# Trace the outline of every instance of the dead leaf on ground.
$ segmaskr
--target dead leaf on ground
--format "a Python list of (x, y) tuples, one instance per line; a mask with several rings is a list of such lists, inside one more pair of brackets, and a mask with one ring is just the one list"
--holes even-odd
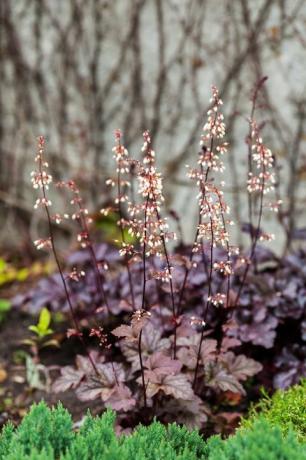
[(7, 374), (6, 370), (2, 368), (0, 368), (0, 383), (4, 382), (6, 380), (8, 375)]

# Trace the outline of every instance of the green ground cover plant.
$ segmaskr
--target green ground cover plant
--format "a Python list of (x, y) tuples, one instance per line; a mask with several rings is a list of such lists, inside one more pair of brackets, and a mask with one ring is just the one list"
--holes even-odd
[(148, 426), (140, 426), (131, 434), (118, 436), (115, 430), (116, 417), (114, 411), (108, 410), (100, 417), (87, 415), (79, 431), (74, 430), (71, 416), (61, 404), (50, 410), (44, 402), (34, 406), (16, 430), (11, 423), (5, 426), (0, 437), (0, 460), (118, 460), (154, 460), (158, 459), (169, 460), (306, 460), (305, 423), (305, 381), (300, 385), (294, 387), (286, 392), (277, 392), (270, 400), (266, 397), (252, 410), (249, 419), (244, 421), (235, 435), (224, 440), (219, 436), (212, 436), (206, 442), (197, 430), (189, 431), (186, 427), (175, 424), (164, 425), (156, 421)]
[(300, 385), (296, 385), (285, 391), (277, 390), (271, 398), (263, 392), (263, 396), (258, 403), (251, 408), (249, 417), (243, 420), (242, 426), (246, 428), (252, 428), (254, 424), (258, 419), (259, 414), (267, 420), (270, 425), (278, 425), (281, 429), (283, 434), (287, 434), (292, 428), (296, 432), (298, 439), (306, 442), (306, 380), (303, 380)]

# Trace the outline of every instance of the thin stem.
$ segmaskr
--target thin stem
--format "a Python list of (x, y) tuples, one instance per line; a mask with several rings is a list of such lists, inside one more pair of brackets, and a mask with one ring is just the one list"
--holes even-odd
[[(192, 261), (194, 256), (193, 250), (190, 254), (189, 259), (189, 266), (185, 266), (185, 273), (182, 286), (179, 297), (178, 307), (177, 309), (178, 315), (180, 314), (181, 306), (186, 286), (186, 285), (190, 270)], [(194, 240), (193, 246), (193, 248), (196, 243), (198, 238), (199, 232), (199, 227), (202, 221), (202, 216), (199, 208), (199, 220)], [(210, 170), (210, 167), (207, 167), (205, 175), (204, 184), (207, 182)], [(202, 199), (204, 199), (206, 194), (206, 192), (205, 185), (203, 188), (203, 183), (201, 187), (202, 193)], [(214, 139), (212, 136), (210, 146), (210, 152), (212, 152), (214, 144)], [(217, 114), (216, 112), (214, 123), (216, 122)], [(203, 167), (201, 164), (201, 171), (203, 171)]]
[(265, 178), (265, 173), (266, 169), (264, 165), (263, 166), (263, 179), (261, 185), (260, 203), (259, 210), (259, 215), (258, 220), (257, 227), (254, 240), (252, 246), (250, 256), (250, 258), (246, 266), (243, 276), (233, 307), (235, 308), (238, 304), (241, 294), (245, 284), (248, 273), (254, 257), (257, 244), (259, 238), (261, 222), (262, 218), (263, 210), (263, 200), (264, 196)]
[(147, 405), (146, 386), (145, 384), (144, 371), (142, 355), (141, 347), (142, 331), (141, 329), (138, 340), (138, 352), (141, 370), (142, 386), (143, 390), (144, 406), (146, 409)]
[(143, 250), (142, 254), (143, 264), (143, 281), (142, 300), (142, 304), (141, 309), (146, 309), (145, 306), (146, 283), (146, 246), (147, 226), (147, 208), (149, 200), (149, 196), (147, 196), (145, 208), (144, 219), (144, 233)]
[[(226, 224), (223, 210), (222, 209), (222, 203), (220, 195), (218, 193), (218, 198), (220, 206), (221, 211), (221, 215), (223, 227), (223, 228), (226, 233)], [(227, 275), (227, 282), (226, 301), (226, 305), (228, 309), (229, 304), (230, 284), (230, 275)], [(226, 242), (227, 259), (227, 263), (231, 262), (230, 261), (230, 248), (228, 240)]]
[[(256, 108), (256, 104), (258, 97), (258, 95), (268, 77), (263, 77), (256, 83), (255, 87), (254, 92), (251, 99), (252, 101), (252, 105), (250, 115), (250, 120), (253, 120), (254, 118)], [(248, 212), (250, 227), (250, 232), (251, 244), (253, 244), (255, 236), (253, 229), (253, 202), (252, 195), (248, 193)], [(249, 128), (248, 139), (248, 176), (253, 173), (252, 160), (252, 150), (251, 143), (252, 127), (251, 124)]]
[[(253, 227), (253, 199), (252, 195), (248, 192), (248, 212), (250, 227), (250, 234), (251, 244), (253, 244), (255, 235), (254, 236)], [(253, 173), (252, 160), (252, 148), (251, 143), (252, 127), (250, 124), (249, 128), (248, 139), (248, 175), (247, 179), (249, 179), (249, 176)], [(255, 107), (257, 96), (257, 91), (256, 89), (253, 97), (252, 100), (252, 106), (250, 115), (250, 119), (253, 120), (255, 111)]]
[[(176, 359), (176, 353), (177, 331), (177, 321), (175, 308), (175, 304), (174, 293), (172, 277), (171, 272), (171, 268), (170, 261), (165, 238), (163, 234), (160, 235), (160, 236), (163, 246), (165, 256), (166, 260), (167, 269), (170, 277), (169, 279), (170, 289), (171, 302), (172, 308), (172, 312), (175, 323), (174, 334), (173, 355), (174, 359)], [(160, 221), (161, 219), (158, 209), (156, 207), (156, 215), (158, 220)]]
[[(80, 202), (78, 200), (78, 204), (80, 211), (81, 216), (80, 221), (81, 228), (82, 224), (87, 236), (87, 244), (92, 260), (95, 272), (96, 284), (98, 288), (100, 295), (103, 299), (109, 313), (109, 305), (104, 287), (101, 278), (98, 261), (95, 253), (90, 235), (89, 228), (86, 221)], [(114, 365), (113, 361), (111, 359), (111, 365), (117, 387), (119, 384), (116, 371)]]
[(79, 221), (82, 229), (85, 231), (87, 239), (87, 246), (89, 250), (93, 265), (95, 273), (96, 284), (101, 297), (103, 300), (106, 306), (108, 311), (109, 311), (109, 305), (104, 287), (101, 279), (101, 275), (99, 267), (99, 264), (95, 253), (90, 235), (89, 228), (87, 224), (85, 216), (84, 216), (82, 207), (80, 202), (78, 200), (78, 204), (80, 212), (80, 217)]
[[(210, 259), (210, 265), (208, 283), (208, 291), (206, 305), (204, 313), (204, 319), (203, 317), (204, 323), (205, 323), (207, 316), (210, 303), (210, 300), (212, 288), (212, 284), (213, 262), (213, 247), (214, 241), (213, 222), (211, 217), (210, 219), (211, 236)], [(199, 365), (200, 361), (201, 349), (204, 337), (204, 324), (202, 327), (201, 336), (198, 349), (197, 356), (196, 366), (194, 376), (193, 384), (193, 388), (195, 388), (196, 381), (198, 373)]]
[(100, 376), (99, 372), (86, 346), (79, 324), (76, 316), (74, 310), (71, 300), (67, 284), (64, 276), (56, 249), (51, 219), (50, 213), (47, 204), (47, 199), (46, 190), (43, 178), (42, 155), (40, 152), (39, 157), (39, 172), (41, 176), (42, 186), (42, 192), (44, 200), (44, 206), (47, 217), (48, 225), (49, 229), (49, 233), (52, 249), (54, 257), (63, 285), (66, 297), (69, 307), (74, 326), (77, 332), (78, 337), (84, 347), (86, 353), (88, 357), (92, 367), (96, 375)]
[[(177, 310), (179, 316), (181, 308), (181, 307), (187, 282), (191, 267), (192, 261), (194, 256), (194, 252), (192, 250), (189, 257), (189, 262), (188, 266), (185, 267), (185, 273), (182, 286), (179, 297), (178, 305)], [(198, 239), (199, 231), (199, 226), (201, 225), (202, 221), (202, 216), (199, 208), (199, 219), (197, 229), (195, 235), (194, 242), (192, 247), (194, 247)], [(206, 183), (208, 179), (209, 171), (210, 173), (210, 168), (208, 167), (206, 171), (204, 183)], [(205, 186), (202, 191), (202, 199), (204, 199), (206, 193)], [(211, 150), (213, 147), (213, 140), (212, 138), (211, 145)]]
[(204, 328), (205, 326), (203, 324), (202, 328), (200, 340), (197, 355), (197, 357), (195, 370), (193, 382), (193, 387), (195, 390), (196, 381), (198, 373), (200, 363), (200, 359), (201, 349), (203, 343), (204, 337)]
[[(190, 270), (192, 262), (194, 256), (194, 252), (192, 250), (189, 256), (188, 265), (185, 266), (185, 272), (181, 290), (180, 291), (179, 299), (177, 309), (177, 314), (180, 315), (181, 306), (183, 299), (186, 285)], [(192, 247), (194, 247), (197, 241), (199, 232), (199, 226), (201, 223), (201, 214), (199, 217), (199, 221), (194, 240)]]
[[(120, 227), (122, 242), (125, 243), (126, 241), (124, 232), (123, 223), (122, 225), (123, 215), (121, 201), (121, 178), (120, 165), (118, 168), (117, 182), (118, 192), (118, 206)], [(126, 253), (124, 259), (128, 275), (128, 279), (130, 290), (131, 297), (132, 301), (133, 310), (135, 311), (136, 310), (133, 284), (131, 271), (127, 254)]]
[[(145, 301), (146, 289), (146, 245), (147, 223), (147, 208), (149, 200), (149, 196), (148, 194), (146, 201), (144, 217), (144, 230), (143, 253), (143, 285), (142, 300), (142, 304), (141, 309), (144, 310), (146, 309)], [(144, 401), (144, 407), (147, 408), (146, 388), (145, 384), (144, 371), (142, 355), (141, 343), (142, 333), (142, 328), (139, 335), (138, 344), (138, 352), (140, 364), (143, 391)]]

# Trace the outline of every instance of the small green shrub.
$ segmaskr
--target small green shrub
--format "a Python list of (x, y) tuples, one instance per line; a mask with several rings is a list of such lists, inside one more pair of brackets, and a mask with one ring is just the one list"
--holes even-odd
[(175, 424), (165, 426), (155, 421), (149, 427), (140, 426), (130, 435), (116, 436), (114, 428), (115, 414), (111, 411), (107, 411), (100, 417), (92, 417), (89, 413), (79, 432), (74, 432), (70, 415), (60, 404), (55, 408), (49, 409), (44, 402), (34, 406), (16, 430), (11, 424), (5, 426), (0, 437), (0, 460), (152, 460), (306, 460), (306, 444), (298, 441), (296, 434), (290, 428), (285, 436), (280, 426), (271, 426), (263, 417), (256, 421), (248, 428), (243, 427), (233, 436), (224, 441), (218, 436), (211, 437), (206, 443), (197, 431), (190, 431), (186, 428)]
[(111, 411), (107, 411), (100, 417), (95, 418), (90, 415), (88, 415), (81, 429), (67, 453), (63, 456), (63, 460), (70, 460), (79, 459), (86, 460), (111, 459), (111, 453), (113, 456), (114, 460), (118, 458), (124, 459), (124, 455), (119, 456), (120, 451), (117, 438), (114, 431), (115, 414)]
[(258, 414), (260, 414), (268, 421), (270, 425), (278, 425), (284, 434), (288, 433), (290, 429), (295, 431), (299, 440), (306, 441), (306, 379), (298, 385), (296, 385), (285, 391), (277, 390), (271, 398), (264, 394), (263, 398), (254, 406), (253, 406), (247, 419), (243, 420), (242, 426), (250, 429), (258, 418)]
[(10, 447), (14, 434), (14, 428), (12, 424), (8, 423), (9, 424), (5, 425), (0, 436), (0, 460), (5, 459), (10, 449)]
[[(37, 405), (33, 405), (30, 411), (24, 418), (19, 427), (14, 432), (10, 425), (4, 428), (0, 441), (0, 460), (16, 459), (20, 460), (24, 458), (35, 459), (33, 458), (49, 459), (52, 451), (55, 457), (57, 457), (68, 448), (75, 436), (72, 430), (72, 420), (70, 414), (60, 403), (56, 408), (50, 409), (42, 402)], [(45, 456), (38, 455), (45, 449)]]
[(264, 419), (260, 419), (253, 423), (252, 429), (246, 430), (240, 430), (233, 436), (222, 442), (214, 437), (208, 441), (208, 460), (306, 460), (306, 445), (298, 442), (295, 433), (290, 431), (286, 436), (283, 436), (281, 429), (275, 426), (270, 426), (268, 422)]
[(166, 427), (158, 422), (154, 422), (148, 427), (139, 427), (132, 436), (123, 438), (123, 442), (122, 446), (127, 455), (127, 458), (138, 458), (142, 460), (169, 459), (193, 460), (205, 458), (203, 455), (206, 451), (206, 446), (204, 441), (197, 431), (188, 431), (185, 427), (181, 427), (175, 424), (172, 424)]
[(173, 424), (167, 428), (158, 422), (154, 422), (148, 427), (141, 426), (130, 436), (117, 437), (114, 430), (115, 414), (111, 411), (107, 411), (100, 417), (87, 416), (83, 426), (78, 433), (73, 433), (71, 417), (60, 403), (56, 408), (50, 409), (43, 402), (34, 406), (15, 431), (10, 423), (3, 429), (0, 441), (0, 460), (58, 460), (128, 460), (132, 458), (136, 460), (154, 460), (158, 459), (169, 460), (195, 460), (205, 458), (202, 454), (206, 451), (206, 443), (196, 431), (190, 432), (185, 428)]

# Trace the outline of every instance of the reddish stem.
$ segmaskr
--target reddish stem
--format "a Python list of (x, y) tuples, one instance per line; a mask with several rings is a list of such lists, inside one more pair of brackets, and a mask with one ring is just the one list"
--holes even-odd
[(233, 308), (235, 308), (238, 304), (242, 291), (244, 287), (249, 270), (252, 263), (254, 259), (257, 243), (259, 238), (261, 222), (262, 218), (263, 210), (263, 200), (264, 196), (265, 178), (265, 173), (266, 169), (264, 165), (263, 166), (262, 170), (263, 174), (263, 178), (261, 186), (260, 202), (258, 222), (256, 231), (254, 239), (251, 250), (250, 258), (248, 262), (247, 263), (239, 289), (236, 298), (234, 302)]
[[(122, 242), (124, 243), (126, 242), (124, 233), (124, 229), (122, 224), (123, 216), (121, 201), (121, 180), (120, 165), (118, 168), (117, 184), (118, 188), (118, 207), (120, 223), (119, 227), (120, 227)], [(125, 263), (128, 275), (128, 279), (133, 308), (134, 312), (136, 310), (135, 301), (134, 291), (131, 271), (127, 254), (126, 254), (124, 258)]]
[(66, 297), (69, 307), (74, 326), (77, 332), (78, 337), (83, 346), (88, 357), (92, 367), (96, 375), (100, 376), (97, 368), (86, 346), (79, 324), (76, 316), (74, 310), (71, 300), (67, 284), (64, 276), (56, 249), (53, 231), (50, 213), (47, 204), (48, 200), (47, 199), (46, 190), (43, 178), (42, 155), (40, 151), (38, 160), (39, 168), (39, 172), (41, 176), (42, 188), (42, 192), (44, 200), (44, 206), (47, 217), (49, 232), (53, 255), (62, 281)]
[[(147, 222), (147, 208), (149, 200), (149, 196), (147, 196), (145, 208), (144, 219), (144, 230), (143, 253), (143, 285), (142, 300), (142, 304), (141, 309), (144, 310), (146, 309), (145, 301), (146, 289), (146, 244)], [(143, 391), (144, 401), (144, 406), (146, 409), (147, 405), (146, 390), (144, 374), (144, 368), (143, 363), (141, 346), (142, 330), (141, 330), (139, 335), (138, 346), (138, 352), (140, 364)]]
[(99, 264), (95, 253), (90, 235), (89, 228), (87, 224), (85, 216), (83, 214), (83, 210), (81, 205), (79, 201), (78, 200), (78, 204), (80, 212), (80, 216), (81, 216), (79, 220), (81, 228), (85, 231), (87, 238), (86, 237), (87, 244), (90, 254), (95, 273), (96, 284), (101, 297), (103, 300), (106, 306), (108, 311), (109, 311), (109, 305), (104, 287), (101, 279), (101, 275), (99, 267)]

